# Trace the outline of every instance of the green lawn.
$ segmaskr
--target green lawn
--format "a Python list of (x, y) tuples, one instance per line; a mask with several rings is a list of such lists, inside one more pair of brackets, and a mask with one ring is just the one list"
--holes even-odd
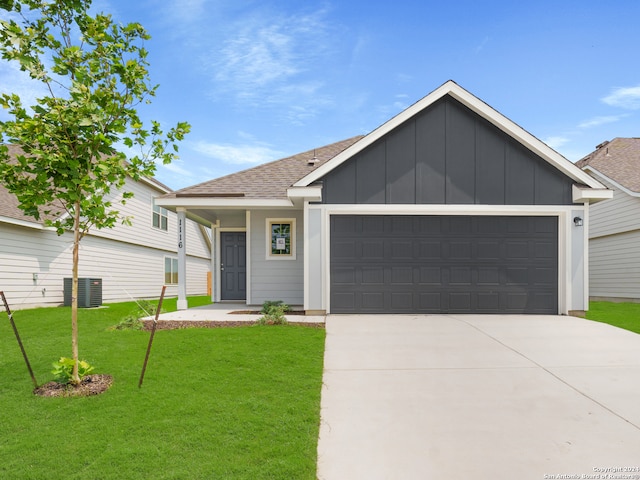
[[(33, 387), (5, 312), (0, 315), (0, 478), (25, 479), (315, 479), (324, 335), (324, 329), (293, 326), (254, 326), (213, 329), (189, 329), (157, 332), (142, 389), (137, 386), (150, 332), (105, 330), (135, 309), (133, 303), (119, 303), (103, 309), (79, 310), (80, 357), (95, 366), (96, 372), (114, 375), (114, 385), (103, 395), (81, 398), (40, 398), (31, 394)], [(52, 380), (51, 363), (61, 356), (70, 356), (70, 309), (63, 307), (17, 311), (13, 313), (39, 384)], [(190, 299), (190, 306), (208, 303), (207, 297)], [(175, 299), (165, 302), (165, 310), (175, 309)]]
[(601, 302), (590, 302), (590, 306), (586, 316), (588, 319), (602, 322), (635, 332), (640, 334), (640, 303), (623, 303)]

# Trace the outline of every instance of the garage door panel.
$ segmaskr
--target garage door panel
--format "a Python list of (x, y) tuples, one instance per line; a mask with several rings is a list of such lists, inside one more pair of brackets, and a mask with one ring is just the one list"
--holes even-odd
[(367, 266), (362, 268), (361, 273), (362, 277), (361, 284), (364, 285), (385, 285), (384, 276), (384, 266)]
[[(374, 260), (382, 260), (384, 257), (384, 241), (380, 240), (368, 240), (362, 242), (361, 250), (363, 259)], [(357, 248), (354, 245), (354, 254)]]
[(470, 286), (472, 283), (472, 270), (470, 266), (465, 266), (461, 267), (451, 267), (450, 271), (449, 282), (450, 285), (459, 285)]
[(356, 285), (356, 267), (336, 267), (332, 272), (332, 283), (334, 283), (338, 286), (342, 285), (351, 286)]
[(552, 268), (533, 268), (532, 277), (534, 284), (544, 286), (548, 286), (553, 289), (557, 282), (557, 271)]
[(362, 305), (363, 309), (368, 310), (380, 311), (384, 309), (384, 292), (363, 292), (361, 295), (362, 301)]
[(331, 217), (330, 276), (330, 308), (333, 313), (448, 313), (558, 313), (558, 217), (442, 216), (391, 216), (341, 215)]
[(414, 269), (412, 266), (402, 267), (395, 266), (390, 268), (391, 276), (391, 285), (408, 285), (413, 286), (414, 282)]
[(391, 292), (390, 296), (391, 298), (391, 309), (394, 311), (403, 311), (410, 312), (414, 311), (413, 298), (414, 298), (412, 292)]
[(478, 312), (494, 312), (500, 309), (500, 294), (496, 293), (478, 293), (477, 300)]
[(436, 266), (430, 267), (426, 266), (422, 266), (418, 268), (419, 274), (419, 285), (439, 285), (443, 283), (442, 274), (442, 269)]
[(421, 292), (418, 296), (419, 300), (419, 311), (427, 313), (438, 313), (444, 311), (442, 300), (442, 293), (425, 293)]
[(419, 240), (417, 241), (418, 247), (418, 252), (417, 259), (440, 259), (442, 256), (442, 243), (438, 241), (433, 240), (429, 241)]
[(506, 241), (506, 259), (509, 260), (525, 259), (526, 260), (530, 258), (529, 243), (525, 241)]
[(500, 285), (501, 271), (500, 267), (478, 267), (478, 276), (477, 285), (487, 285), (491, 286)]
[(472, 313), (471, 304), (471, 300), (472, 294), (469, 292), (461, 292), (459, 293), (450, 293), (448, 297), (449, 299), (449, 312), (454, 313)]

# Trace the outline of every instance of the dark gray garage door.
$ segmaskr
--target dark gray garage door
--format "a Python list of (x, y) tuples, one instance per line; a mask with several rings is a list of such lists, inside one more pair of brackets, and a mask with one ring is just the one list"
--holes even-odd
[(332, 215), (331, 220), (330, 297), (332, 313), (525, 313), (558, 314), (558, 218), (533, 216), (414, 216)]

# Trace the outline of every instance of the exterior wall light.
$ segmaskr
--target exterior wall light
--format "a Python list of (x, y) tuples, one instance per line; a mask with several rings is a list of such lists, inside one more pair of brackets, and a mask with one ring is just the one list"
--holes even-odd
[(583, 219), (580, 217), (577, 216), (573, 218), (574, 225), (577, 227), (579, 227), (583, 226)]

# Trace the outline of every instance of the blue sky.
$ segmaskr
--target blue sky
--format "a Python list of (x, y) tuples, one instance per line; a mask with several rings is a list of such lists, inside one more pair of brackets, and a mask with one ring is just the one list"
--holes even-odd
[[(177, 0), (95, 0), (96, 9), (112, 13), (117, 22), (140, 21), (153, 37), (147, 44), (153, 82), (161, 85), (152, 104), (140, 108), (143, 118), (159, 120), (166, 128), (181, 120), (190, 122), (193, 130), (180, 147), (180, 159), (169, 166), (158, 166), (157, 179), (176, 189), (357, 135), (368, 133), (448, 80), (453, 80), (574, 162), (603, 141), (618, 137), (640, 136), (640, 4), (637, 0), (603, 1), (538, 0), (533, 2), (460, 0), (455, 2), (409, 1)], [(0, 65), (0, 91), (20, 91), (29, 96), (29, 88), (14, 70)]]

